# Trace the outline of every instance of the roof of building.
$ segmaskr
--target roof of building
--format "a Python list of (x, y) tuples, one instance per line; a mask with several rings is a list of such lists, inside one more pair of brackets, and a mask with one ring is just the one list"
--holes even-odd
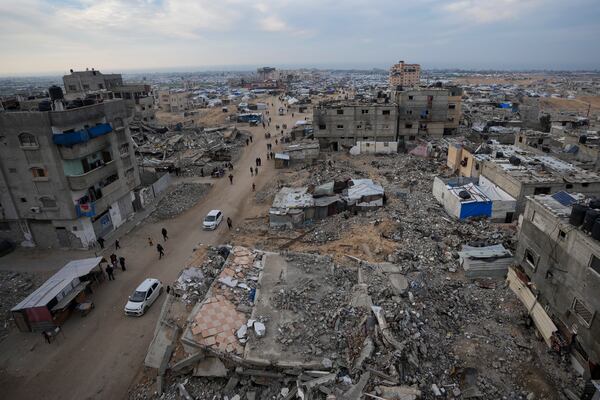
[(32, 293), (19, 303), (13, 307), (11, 311), (16, 311), (24, 309), (45, 306), (60, 293), (71, 285), (74, 279), (87, 275), (96, 267), (100, 264), (102, 257), (90, 258), (70, 261), (55, 274), (51, 277)]
[(276, 194), (271, 208), (278, 209), (283, 209), (302, 208), (311, 207), (315, 204), (312, 195), (308, 191), (308, 187), (289, 188), (291, 187), (284, 187)]

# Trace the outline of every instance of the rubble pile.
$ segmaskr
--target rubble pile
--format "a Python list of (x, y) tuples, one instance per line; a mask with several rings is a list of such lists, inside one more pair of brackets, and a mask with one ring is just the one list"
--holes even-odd
[(225, 247), (216, 248), (211, 246), (207, 250), (206, 257), (202, 264), (197, 266), (192, 265), (182, 271), (179, 277), (173, 285), (173, 290), (176, 295), (180, 297), (182, 301), (189, 305), (194, 305), (199, 301), (204, 298), (216, 276), (218, 275), (225, 261), (225, 258), (230, 250)]
[(170, 189), (170, 190), (159, 202), (156, 207), (156, 210), (152, 213), (151, 217), (157, 220), (173, 218), (192, 207), (207, 193), (210, 188), (211, 184), (191, 183), (181, 183)]
[(33, 274), (24, 272), (0, 271), (0, 314), (1, 318), (0, 323), (0, 341), (4, 339), (8, 334), (12, 318), (10, 310), (24, 298), (43, 283), (44, 279), (38, 274)]

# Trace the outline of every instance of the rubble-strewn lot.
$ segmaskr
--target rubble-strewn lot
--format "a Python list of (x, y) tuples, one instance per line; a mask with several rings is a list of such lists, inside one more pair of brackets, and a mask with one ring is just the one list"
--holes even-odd
[(0, 313), (1, 317), (0, 326), (0, 341), (5, 338), (9, 331), (10, 325), (12, 318), (10, 314), (10, 309), (16, 305), (24, 298), (43, 283), (44, 279), (38, 274), (34, 274), (22, 272), (16, 272), (0, 271)]
[[(318, 371), (295, 368), (268, 368), (228, 362), (228, 378), (200, 378), (189, 375), (167, 375), (162, 396), (155, 394), (156, 385), (152, 378), (132, 390), (131, 399), (160, 397), (170, 399), (188, 396), (199, 399), (296, 399), (299, 390), (310, 399), (504, 399), (568, 399), (581, 394), (583, 382), (573, 372), (566, 356), (555, 353), (537, 336), (524, 307), (503, 280), (481, 279), (472, 281), (466, 278), (458, 262), (458, 252), (464, 244), (479, 245), (503, 244), (508, 249), (515, 249), (514, 225), (492, 224), (485, 220), (454, 221), (435, 201), (431, 192), (433, 176), (445, 172), (443, 162), (402, 155), (375, 157), (362, 156), (353, 159), (335, 153), (317, 165), (282, 173), (277, 180), (255, 195), (267, 209), (278, 187), (320, 184), (332, 179), (367, 177), (381, 182), (386, 191), (387, 204), (379, 210), (355, 214), (347, 212), (309, 223), (303, 229), (278, 231), (269, 228), (268, 218), (247, 220), (236, 232), (233, 243), (280, 253), (289, 261), (306, 269), (307, 277), (314, 268), (328, 271), (318, 279), (308, 278), (291, 287), (285, 285), (289, 270), (281, 275), (278, 291), (268, 299), (276, 312), (294, 314), (297, 322), (291, 323), (264, 314), (268, 341), (270, 335), (289, 352), (322, 361)], [(318, 302), (320, 287), (336, 287)]]
[(156, 209), (152, 214), (151, 217), (158, 220), (163, 219), (169, 219), (174, 217), (191, 208), (207, 193), (211, 186), (210, 184), (192, 183), (181, 183), (169, 189), (171, 190), (158, 202)]

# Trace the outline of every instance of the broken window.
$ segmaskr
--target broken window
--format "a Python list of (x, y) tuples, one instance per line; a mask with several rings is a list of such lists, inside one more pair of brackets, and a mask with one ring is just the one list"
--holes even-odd
[(523, 137), (521, 136), (520, 135), (518, 140), (521, 144), (523, 141)]
[(414, 136), (409, 136), (409, 140), (412, 141), (413, 141), (417, 138)]
[(538, 187), (534, 189), (534, 195), (547, 194), (549, 194), (551, 189), (549, 188), (551, 187)]
[(369, 112), (369, 110), (368, 109), (365, 109), (361, 110), (361, 113), (364, 114), (368, 114)]
[(76, 85), (69, 85), (68, 87), (69, 91), (77, 91), (77, 89)]
[(454, 104), (449, 104), (449, 109), (453, 110), (454, 109), (456, 108), (456, 105)]
[(410, 129), (413, 127), (412, 124), (408, 123), (406, 125), (405, 123), (405, 128)]
[(34, 135), (24, 132), (19, 135), (19, 140), (22, 147), (37, 147), (38, 145), (37, 141)]
[(57, 207), (57, 205), (56, 200), (53, 199), (49, 197), (41, 197), (40, 199), (40, 203), (41, 203), (43, 208), (53, 208)]
[(566, 189), (572, 189), (573, 188), (573, 184), (566, 184)]
[(338, 115), (343, 115), (344, 113), (343, 109), (338, 109), (337, 112)]
[(320, 130), (325, 130), (326, 128), (326, 124), (320, 124), (319, 127)]
[(589, 309), (580, 299), (574, 298), (572, 308), (575, 314), (581, 319), (585, 326), (590, 327), (594, 316), (594, 312)]
[(382, 113), (382, 115), (390, 115), (390, 110), (383, 110)]
[(537, 268), (537, 264), (538, 258), (537, 254), (530, 249), (526, 249), (525, 251), (524, 258), (525, 262), (531, 266), (534, 270)]
[(414, 98), (415, 97), (411, 95), (409, 96), (408, 97), (409, 100), (413, 100)]
[(33, 178), (40, 178), (47, 177), (46, 169), (38, 167), (32, 167), (34, 168), (30, 168)]
[(384, 142), (383, 145), (385, 147), (389, 147), (389, 142)]
[(585, 182), (586, 183), (582, 183), (582, 187), (588, 187), (589, 185), (589, 183)]
[(343, 125), (339, 125), (338, 123), (337, 128), (338, 129), (342, 129), (345, 127)]
[(566, 237), (566, 232), (562, 230), (559, 230), (559, 231), (558, 235), (559, 239), (564, 240)]
[(590, 267), (593, 271), (599, 275), (600, 275), (600, 258), (592, 254), (590, 262)]

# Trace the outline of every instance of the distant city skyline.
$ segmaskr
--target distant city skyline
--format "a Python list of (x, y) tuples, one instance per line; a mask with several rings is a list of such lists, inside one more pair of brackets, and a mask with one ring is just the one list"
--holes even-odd
[(567, 2), (552, 0), (382, 0), (378, 1), (358, 0), (337, 1), (329, 0), (293, 2), (289, 0), (246, 1), (242, 0), (101, 0), (23, 0), (12, 2), (0, 1), (0, 33), (4, 39), (0, 43), (0, 76), (62, 75), (72, 69), (96, 68), (104, 72), (167, 71), (189, 71), (213, 69), (243, 69), (255, 66), (337, 68), (388, 68), (399, 60), (421, 64), (424, 69), (444, 68), (512, 70), (536, 69), (541, 70), (600, 70), (600, 3), (596, 0), (574, 0)]

